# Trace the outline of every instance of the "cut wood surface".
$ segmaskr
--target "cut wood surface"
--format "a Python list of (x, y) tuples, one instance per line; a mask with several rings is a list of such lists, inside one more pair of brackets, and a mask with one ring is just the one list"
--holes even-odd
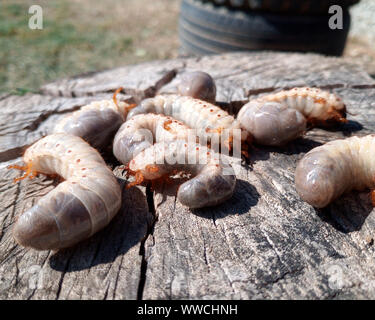
[[(353, 192), (344, 196), (326, 208), (317, 210), (301, 200), (295, 190), (294, 173), (298, 160), (313, 147), (334, 139), (375, 132), (375, 81), (359, 66), (345, 59), (321, 57), (317, 54), (257, 53), (237, 53), (206, 57), (158, 61), (79, 76), (45, 85), (38, 94), (27, 94), (23, 96), (4, 95), (0, 97), (0, 299), (301, 299), (318, 299), (375, 298), (375, 215), (368, 192)], [(252, 150), (249, 164), (235, 162), (234, 166), (238, 179), (234, 196), (221, 206), (191, 211), (175, 199), (177, 184), (160, 186), (153, 192), (143, 186), (124, 190), (122, 208), (110, 225), (89, 239), (73, 247), (56, 252), (25, 249), (16, 244), (12, 237), (11, 230), (16, 217), (35, 204), (39, 198), (54, 188), (58, 182), (44, 176), (14, 184), (12, 179), (21, 175), (19, 171), (5, 169), (9, 164), (21, 164), (25, 148), (49, 132), (60, 118), (94, 100), (110, 98), (115, 89), (123, 87), (121, 99), (139, 101), (159, 93), (174, 92), (181, 74), (189, 70), (202, 70), (212, 75), (216, 82), (218, 104), (234, 113), (249, 99), (282, 89), (306, 85), (327, 89), (340, 95), (347, 105), (349, 122), (334, 129), (315, 129), (308, 131), (305, 137), (292, 142), (280, 149), (258, 146)], [(125, 178), (109, 150), (104, 156), (123, 185)]]

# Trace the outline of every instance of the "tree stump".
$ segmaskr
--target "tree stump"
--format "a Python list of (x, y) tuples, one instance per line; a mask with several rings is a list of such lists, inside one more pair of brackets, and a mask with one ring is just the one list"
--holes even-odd
[[(341, 58), (329, 58), (317, 55), (260, 52), (256, 53), (236, 53), (213, 56), (153, 62), (84, 75), (45, 85), (38, 94), (19, 96), (4, 95), (0, 97), (0, 204), (0, 299), (290, 299), (375, 298), (375, 212), (372, 207), (368, 192), (353, 192), (342, 197), (325, 209), (317, 210), (301, 200), (295, 190), (294, 173), (297, 162), (310, 149), (331, 140), (356, 135), (362, 136), (375, 131), (375, 82), (361, 67)], [(58, 182), (42, 175), (32, 180), (24, 180), (16, 185), (11, 181), (21, 173), (5, 168), (11, 164), (21, 164), (24, 149), (49, 132), (59, 118), (94, 100), (111, 97), (114, 90), (121, 86), (125, 88), (119, 98), (136, 101), (163, 92), (174, 92), (180, 76), (185, 70), (207, 71), (216, 80), (218, 104), (235, 114), (248, 99), (279, 90), (304, 85), (328, 89), (340, 95), (347, 105), (349, 122), (335, 129), (312, 129), (303, 137), (282, 148), (257, 147), (251, 154), (251, 165), (235, 165), (238, 180), (234, 196), (220, 206), (198, 210), (190, 210), (176, 201), (176, 185), (168, 185), (153, 192), (141, 186), (124, 191), (122, 208), (110, 225), (89, 239), (73, 247), (55, 252), (25, 249), (16, 244), (12, 237), (11, 230), (16, 217), (32, 206), (42, 196), (55, 187)], [(122, 183), (124, 178), (109, 151), (105, 158)]]

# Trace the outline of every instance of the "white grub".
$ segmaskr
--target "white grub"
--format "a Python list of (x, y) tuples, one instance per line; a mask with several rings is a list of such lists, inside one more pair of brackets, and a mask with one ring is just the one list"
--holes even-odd
[(306, 130), (306, 124), (322, 123), (327, 121), (346, 122), (346, 109), (342, 100), (334, 94), (316, 88), (301, 87), (283, 91), (274, 94), (270, 94), (249, 102), (242, 107), (237, 117), (241, 124), (241, 127), (249, 132), (252, 136), (255, 142), (265, 145), (280, 146), (303, 135)]
[[(57, 133), (45, 137), (35, 143), (26, 150), (23, 159), (26, 164), (27, 173), (57, 174), (66, 180), (43, 197), (30, 209), (18, 217), (13, 229), (13, 236), (20, 245), (34, 248), (39, 250), (56, 249), (72, 246), (80, 241), (89, 237), (107, 225), (117, 213), (121, 205), (121, 190), (116, 178), (113, 173), (106, 165), (100, 154), (92, 147), (79, 137), (61, 133)], [(10, 166), (14, 168), (21, 169), (17, 166)]]
[(295, 181), (296, 189), (302, 199), (313, 206), (319, 208), (325, 207), (344, 193), (353, 190), (375, 189), (375, 135), (368, 135), (363, 137), (353, 137), (332, 141), (313, 149), (304, 156), (297, 166), (295, 174)]
[(207, 102), (187, 96), (171, 94), (172, 95), (157, 95), (156, 97), (143, 100), (140, 104), (129, 112), (127, 119), (139, 114), (155, 113), (170, 116), (182, 122), (191, 128), (196, 130), (198, 137), (202, 137), (208, 141), (213, 140), (213, 137), (219, 136), (220, 140), (223, 135), (227, 136), (226, 144), (228, 145), (232, 143), (235, 130), (239, 131), (241, 135), (241, 142), (247, 138), (247, 133), (241, 130), (240, 123), (233, 117), (219, 107)]

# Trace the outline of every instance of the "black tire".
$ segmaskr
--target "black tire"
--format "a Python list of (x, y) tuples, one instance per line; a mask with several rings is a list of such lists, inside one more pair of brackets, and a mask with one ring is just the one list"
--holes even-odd
[(195, 55), (210, 54), (232, 51), (267, 50), (310, 52), (339, 56), (343, 53), (350, 24), (350, 16), (347, 10), (344, 11), (344, 24), (342, 30), (331, 30), (328, 26), (330, 15), (309, 16), (303, 15), (284, 15), (255, 12), (243, 12), (222, 7), (216, 7), (209, 3), (205, 3), (195, 0), (182, 0), (179, 23), (179, 34), (182, 52)]
[(282, 12), (306, 14), (326, 14), (328, 10), (331, 5), (338, 5), (342, 7), (342, 8), (346, 8), (359, 2), (361, 0), (201, 0), (201, 2), (209, 2), (214, 4), (218, 6), (225, 6), (238, 9), (245, 10), (254, 10), (274, 12)]

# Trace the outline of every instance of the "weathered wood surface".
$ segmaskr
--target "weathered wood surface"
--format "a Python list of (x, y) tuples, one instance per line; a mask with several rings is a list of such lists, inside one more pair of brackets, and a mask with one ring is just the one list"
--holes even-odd
[[(289, 298), (294, 299), (375, 298), (375, 213), (366, 192), (348, 194), (324, 210), (316, 210), (299, 199), (294, 186), (294, 171), (298, 160), (311, 148), (330, 140), (353, 135), (364, 135), (375, 131), (375, 82), (359, 67), (346, 60), (313, 55), (266, 53), (244, 53), (150, 63), (116, 69), (61, 81), (43, 86), (40, 95), (30, 94), (21, 97), (4, 95), (0, 99), (0, 298), (5, 299), (235, 299)], [(339, 94), (345, 101), (350, 114), (349, 123), (335, 130), (313, 129), (300, 139), (281, 149), (259, 147), (251, 153), (251, 165), (235, 164), (238, 182), (233, 198), (219, 207), (190, 211), (175, 200), (176, 186), (165, 186), (152, 193), (141, 186), (125, 191), (122, 210), (107, 228), (75, 247), (57, 252), (39, 252), (16, 245), (10, 233), (15, 217), (31, 206), (58, 183), (42, 176), (13, 185), (12, 179), (21, 173), (5, 169), (7, 165), (21, 162), (21, 156), (24, 149), (49, 131), (60, 117), (93, 100), (109, 97), (116, 88), (123, 86), (124, 97), (138, 101), (157, 92), (173, 92), (181, 73), (191, 69), (199, 69), (210, 73), (216, 80), (220, 104), (235, 112), (248, 98), (288, 87), (306, 85), (327, 88)], [(106, 159), (122, 182), (121, 170), (114, 168), (119, 164), (107, 153)]]

